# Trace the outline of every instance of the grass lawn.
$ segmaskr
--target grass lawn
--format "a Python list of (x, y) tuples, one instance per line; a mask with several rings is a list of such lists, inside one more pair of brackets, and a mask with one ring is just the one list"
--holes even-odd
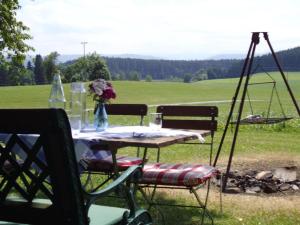
[[(219, 143), (230, 106), (230, 101), (235, 91), (238, 79), (227, 79), (225, 80), (210, 80), (190, 84), (167, 82), (141, 82), (117, 81), (113, 82), (117, 95), (116, 103), (145, 103), (150, 106), (149, 110), (154, 111), (156, 105), (196, 102), (205, 105), (217, 105), (219, 109), (219, 128), (216, 135), (214, 152)], [(272, 168), (280, 166), (296, 165), (300, 169), (300, 122), (298, 118), (285, 123), (285, 128), (281, 125), (263, 126), (242, 126), (239, 133), (232, 169), (247, 168)], [(288, 194), (263, 195), (223, 194), (223, 214), (219, 209), (219, 191), (213, 188), (209, 204), (215, 219), (216, 224), (227, 225), (243, 224), (248, 225), (289, 225), (300, 224), (300, 194)], [(0, 87), (0, 108), (16, 108), (47, 107), (50, 90), (50, 84), (40, 86)], [(177, 145), (162, 150), (161, 161), (178, 162), (201, 162), (208, 159), (208, 151), (204, 148), (199, 152), (197, 148), (190, 146)], [(168, 225), (175, 224), (197, 224), (199, 217), (195, 209), (183, 208), (164, 208)], [(249, 88), (249, 93), (253, 102), (254, 114), (262, 114), (266, 112), (272, 89), (267, 85), (259, 85)], [(277, 82), (277, 89), (286, 115), (299, 118), (280, 76), (277, 72), (271, 74)], [(188, 192), (180, 193), (176, 191), (167, 191), (158, 193), (164, 201), (183, 201), (192, 202)], [(226, 167), (233, 133), (229, 131), (222, 150), (218, 166), (222, 168)], [(300, 73), (289, 73), (288, 78), (290, 85), (297, 100), (300, 105)], [(272, 116), (281, 116), (281, 111), (275, 96), (271, 109)], [(252, 82), (265, 81), (269, 79), (261, 73), (251, 78)], [(116, 119), (112, 122), (129, 124), (134, 122), (126, 118)], [(244, 116), (250, 113), (249, 103), (245, 102)], [(69, 84), (65, 84), (64, 89), (68, 101)], [(88, 98), (88, 107), (93, 108), (93, 101)], [(125, 152), (132, 152), (132, 148), (121, 150)], [(154, 157), (154, 151), (149, 151), (153, 153), (149, 158)]]

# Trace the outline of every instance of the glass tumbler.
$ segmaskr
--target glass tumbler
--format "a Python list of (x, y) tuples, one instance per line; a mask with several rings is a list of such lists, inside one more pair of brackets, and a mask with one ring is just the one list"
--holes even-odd
[(150, 113), (149, 123), (149, 127), (156, 129), (160, 129), (162, 126), (162, 113)]

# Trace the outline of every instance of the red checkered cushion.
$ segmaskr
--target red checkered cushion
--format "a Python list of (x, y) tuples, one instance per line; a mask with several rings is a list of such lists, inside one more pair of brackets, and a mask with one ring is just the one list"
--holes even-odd
[(196, 186), (204, 182), (208, 179), (214, 176), (218, 173), (217, 169), (211, 166), (198, 164), (177, 164), (157, 163), (152, 164), (146, 164), (143, 169), (143, 174), (142, 183), (151, 184), (169, 185), (180, 186)]
[[(112, 158), (113, 157), (109, 156), (102, 159), (85, 159), (85, 161), (87, 164), (87, 170), (103, 172), (108, 172), (113, 170), (113, 165)], [(142, 159), (137, 157), (123, 156), (117, 156), (117, 162), (118, 168), (120, 171), (124, 171), (125, 170), (129, 167), (134, 165), (138, 165), (142, 164), (143, 160)]]

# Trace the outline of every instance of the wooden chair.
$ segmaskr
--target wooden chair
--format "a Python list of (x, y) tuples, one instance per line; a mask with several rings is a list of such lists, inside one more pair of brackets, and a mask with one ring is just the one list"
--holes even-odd
[[(88, 173), (87, 183), (85, 184), (92, 183), (91, 174), (102, 174), (104, 173), (109, 175), (107, 179), (102, 183), (92, 190), (96, 190), (114, 176), (114, 167), (112, 157), (110, 151), (106, 150), (101, 150), (101, 145), (99, 148), (95, 148), (95, 150), (87, 152), (83, 159), (86, 164), (86, 168), (85, 172)], [(106, 104), (105, 106), (107, 114), (112, 117), (113, 116), (118, 116), (120, 119), (120, 116), (126, 117), (124, 120), (128, 122), (127, 119), (127, 116), (136, 117), (137, 125), (143, 125), (144, 118), (147, 114), (147, 109), (148, 111), (147, 105), (143, 104)], [(138, 147), (137, 152), (137, 156), (131, 156), (117, 155), (116, 157), (117, 161), (118, 171), (123, 171), (134, 165), (140, 165), (144, 162), (145, 154), (143, 158), (139, 158), (139, 153), (140, 149)]]
[[(205, 215), (207, 216), (213, 225), (213, 218), (207, 210), (207, 205), (210, 187), (210, 179), (218, 174), (218, 170), (211, 166), (214, 134), (217, 129), (217, 123), (216, 118), (218, 115), (218, 108), (214, 106), (174, 106), (166, 105), (157, 107), (157, 112), (162, 113), (162, 128), (182, 129), (191, 130), (195, 132), (202, 130), (209, 131), (204, 133), (210, 134), (211, 140), (205, 143), (210, 145), (210, 151), (209, 162), (204, 164), (194, 163), (165, 163), (159, 162), (160, 149), (159, 149), (157, 161), (156, 163), (147, 163), (143, 168), (143, 176), (140, 187), (142, 193), (149, 204), (150, 208), (153, 205), (166, 205), (163, 203), (158, 201), (155, 198), (156, 189), (159, 188), (182, 189), (188, 189), (195, 197), (199, 205), (191, 207), (195, 207), (202, 208), (201, 224), (203, 224)], [(201, 201), (197, 192), (198, 188), (207, 183), (207, 190), (205, 200)], [(153, 190), (147, 195), (143, 188), (149, 188)], [(197, 142), (193, 142), (193, 144), (201, 144), (198, 140)], [(185, 205), (172, 205), (175, 206), (187, 206)]]
[[(0, 109), (0, 133), (10, 134), (9, 139), (4, 145), (0, 145), (0, 171), (3, 183), (0, 190), (0, 220), (0, 224), (13, 224), (17, 223), (34, 224), (84, 225), (91, 224), (151, 224), (151, 216), (144, 210), (138, 209), (136, 205), (128, 182), (135, 182), (137, 178), (141, 175), (141, 169), (137, 166), (131, 167), (117, 179), (104, 189), (93, 193), (86, 193), (82, 188), (79, 176), (78, 163), (76, 162), (72, 137), (69, 122), (65, 112), (61, 109)], [(125, 192), (127, 197), (128, 209), (124, 208), (109, 207), (94, 204), (96, 200), (117, 189)], [(20, 147), (27, 157), (23, 159), (24, 163), (21, 166), (17, 161), (13, 149), (16, 144)], [(22, 135), (36, 135), (36, 141), (33, 145), (29, 146), (19, 137)], [(9, 174), (4, 168), (4, 163), (8, 161), (14, 168)], [(30, 185), (22, 185), (21, 175), (26, 177)], [(40, 168), (39, 173), (35, 173), (31, 164), (35, 164)], [(38, 156), (41, 151), (45, 157), (43, 160)], [(38, 197), (44, 197), (40, 200)]]

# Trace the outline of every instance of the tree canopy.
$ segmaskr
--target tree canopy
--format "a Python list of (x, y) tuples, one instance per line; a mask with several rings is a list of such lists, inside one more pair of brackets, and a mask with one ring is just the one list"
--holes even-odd
[(19, 0), (1, 0), (0, 9), (0, 60), (2, 63), (6, 62), (5, 58), (9, 58), (15, 60), (13, 61), (22, 62), (25, 57), (25, 53), (30, 50), (33, 50), (33, 48), (25, 43), (26, 40), (31, 39), (31, 36), (28, 34), (29, 28), (22, 23), (22, 22), (17, 20), (16, 16), (16, 12), (20, 7)]
[(64, 82), (83, 81), (94, 80), (100, 78), (108, 80), (111, 80), (111, 76), (108, 68), (105, 61), (98, 55), (95, 53), (85, 56), (73, 61), (63, 65), (59, 68), (62, 70), (64, 76), (63, 78)]

